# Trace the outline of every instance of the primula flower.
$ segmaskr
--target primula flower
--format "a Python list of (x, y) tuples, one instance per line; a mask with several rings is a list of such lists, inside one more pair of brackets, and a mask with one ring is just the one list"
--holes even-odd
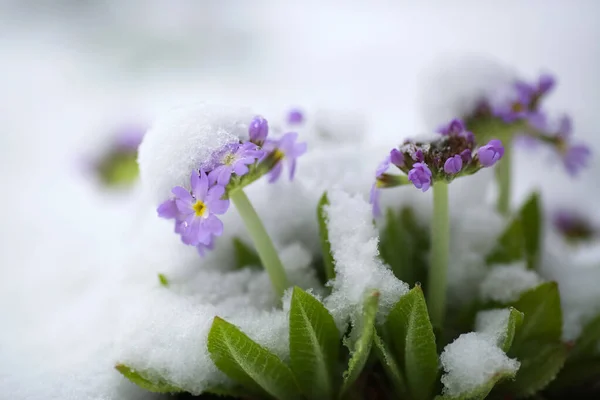
[(297, 158), (306, 152), (307, 148), (306, 143), (297, 143), (298, 134), (295, 132), (285, 133), (279, 140), (273, 141), (267, 141), (265, 144), (264, 149), (270, 152), (274, 152), (276, 162), (269, 174), (269, 182), (273, 182), (277, 180), (282, 173), (284, 159), (287, 163), (289, 168), (289, 179), (292, 180), (295, 174), (296, 162)]
[(229, 200), (222, 200), (221, 198), (225, 192), (225, 188), (219, 184), (209, 187), (209, 178), (202, 169), (199, 173), (195, 171), (191, 173), (191, 192), (184, 188), (179, 186), (173, 188), (172, 192), (175, 196), (176, 208), (183, 217), (184, 222), (181, 226), (181, 230), (182, 240), (187, 244), (196, 246), (200, 244), (210, 245), (211, 235), (220, 236), (223, 231), (223, 223), (215, 216), (225, 213), (229, 206)]
[[(392, 154), (396, 148), (390, 154), (390, 156), (386, 157), (378, 166), (375, 173), (376, 183), (373, 184), (371, 188), (369, 202), (372, 206), (372, 211), (374, 216), (377, 217), (381, 216), (381, 211), (379, 203), (380, 195), (380, 188), (378, 187), (377, 180), (379, 178), (387, 171), (390, 166), (391, 162)], [(394, 155), (395, 160), (398, 161), (398, 156)]]
[[(454, 174), (458, 173), (462, 169), (463, 161), (461, 155), (455, 155), (455, 156), (448, 158), (444, 164), (444, 171), (448, 174)], [(468, 151), (468, 148), (467, 150), (464, 151)]]
[(264, 155), (264, 151), (260, 150), (255, 143), (248, 142), (244, 142), (246, 143), (229, 146), (218, 158), (217, 166), (213, 170), (209, 172), (208, 177), (211, 184), (216, 183), (225, 187), (229, 182), (233, 172), (238, 176), (242, 176), (249, 172), (248, 165), (252, 164)]
[(302, 124), (304, 120), (304, 116), (302, 112), (297, 109), (293, 109), (289, 111), (287, 118), (287, 122), (291, 125)]
[(577, 175), (583, 168), (587, 167), (590, 158), (592, 153), (590, 149), (585, 145), (579, 144), (581, 145), (576, 145), (568, 146), (566, 150), (563, 153), (562, 160), (565, 167), (569, 174), (573, 176)]
[(501, 141), (496, 139), (492, 139), (489, 143), (485, 145), (480, 147), (477, 152), (478, 157), (481, 164), (485, 167), (489, 167), (493, 166), (496, 162), (500, 160), (504, 154), (504, 148)]
[(256, 116), (251, 122), (248, 129), (249, 137), (251, 142), (256, 144), (260, 146), (264, 143), (267, 138), (269, 131), (268, 121), (264, 118), (260, 116)]
[(430, 188), (432, 181), (432, 175), (431, 171), (428, 166), (424, 163), (415, 163), (411, 169), (408, 174), (408, 180), (412, 182), (417, 189), (421, 189), (424, 193), (426, 191)]

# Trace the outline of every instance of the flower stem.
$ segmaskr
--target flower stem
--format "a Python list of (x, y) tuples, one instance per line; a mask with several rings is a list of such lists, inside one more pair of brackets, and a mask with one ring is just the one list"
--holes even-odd
[(428, 278), (429, 284), (427, 290), (427, 300), (431, 321), (433, 326), (441, 329), (443, 326), (445, 313), (447, 269), (449, 249), (449, 241), (450, 235), (448, 201), (448, 184), (444, 182), (435, 182), (433, 188), (433, 215), (431, 227), (431, 240), (432, 252), (431, 265)]
[(512, 143), (508, 140), (505, 146), (503, 158), (498, 164), (496, 168), (496, 176), (499, 190), (497, 208), (500, 214), (504, 215), (508, 215), (510, 211), (511, 187), (511, 163)]
[(229, 193), (229, 197), (234, 204), (243, 220), (248, 231), (253, 241), (262, 264), (269, 275), (273, 288), (280, 299), (283, 295), (284, 291), (290, 286), (284, 269), (277, 252), (257, 213), (242, 189), (237, 189)]

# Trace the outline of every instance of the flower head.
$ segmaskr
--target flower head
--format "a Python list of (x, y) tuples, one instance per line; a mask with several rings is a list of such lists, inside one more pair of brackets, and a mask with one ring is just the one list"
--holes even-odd
[(404, 167), (404, 158), (403, 154), (397, 149), (395, 148), (390, 151), (389, 161), (397, 167), (400, 168)]
[(289, 179), (292, 180), (295, 174), (296, 162), (297, 158), (305, 153), (307, 149), (306, 143), (297, 143), (298, 134), (295, 132), (285, 133), (279, 140), (266, 142), (264, 148), (274, 154), (276, 163), (270, 172), (269, 182), (275, 182), (279, 177), (283, 169), (283, 161), (287, 162), (289, 169)]
[(579, 144), (581, 145), (573, 145), (568, 147), (564, 153), (562, 159), (563, 163), (569, 174), (573, 176), (577, 175), (583, 168), (587, 167), (589, 160), (591, 156), (591, 152), (590, 148), (585, 145)]
[[(461, 155), (454, 155), (446, 160), (444, 164), (444, 171), (448, 174), (456, 174), (461, 171), (463, 163), (463, 159), (462, 159)], [(468, 151), (468, 148), (467, 150), (464, 151)]]
[(417, 163), (413, 164), (413, 168), (408, 172), (408, 180), (412, 182), (415, 187), (422, 190), (424, 192), (428, 190), (431, 185), (432, 181), (432, 174), (428, 166), (424, 163)]
[(172, 192), (175, 196), (175, 202), (178, 212), (181, 214), (183, 223), (179, 227), (184, 243), (196, 246), (201, 243), (206, 245), (210, 244), (211, 236), (220, 236), (223, 231), (223, 223), (215, 216), (225, 213), (229, 206), (229, 200), (222, 200), (221, 198), (225, 192), (225, 188), (221, 185), (215, 185), (209, 188), (209, 178), (202, 169), (198, 172), (194, 171), (191, 175), (191, 193), (189, 190), (179, 186), (173, 188)]
[(248, 130), (250, 141), (260, 146), (264, 143), (267, 138), (269, 132), (269, 128), (268, 121), (264, 118), (260, 116), (257, 116), (250, 122)]
[(304, 120), (304, 116), (302, 112), (298, 109), (293, 109), (288, 112), (287, 120), (288, 124), (293, 125), (302, 124)]
[(218, 156), (217, 166), (209, 172), (208, 177), (211, 184), (217, 183), (225, 187), (229, 182), (233, 172), (238, 176), (244, 176), (249, 170), (248, 165), (252, 164), (264, 155), (264, 151), (260, 150), (257, 145), (251, 142), (247, 142), (230, 146)]
[(443, 135), (457, 135), (461, 133), (465, 130), (465, 126), (462, 120), (458, 119), (454, 119), (448, 124), (443, 126), (438, 129), (438, 133), (439, 133)]
[(489, 167), (493, 166), (496, 162), (500, 160), (504, 154), (504, 148), (501, 141), (496, 139), (493, 139), (485, 145), (480, 147), (477, 152), (478, 157), (481, 164), (485, 167)]

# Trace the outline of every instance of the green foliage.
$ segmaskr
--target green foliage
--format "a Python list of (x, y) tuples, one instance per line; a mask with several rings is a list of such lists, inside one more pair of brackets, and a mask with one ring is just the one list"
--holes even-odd
[(529, 269), (534, 269), (538, 266), (541, 244), (542, 220), (540, 198), (538, 193), (533, 193), (524, 204), (519, 212), (519, 214), (521, 221), (527, 265)]
[(328, 232), (324, 208), (329, 202), (327, 195), (327, 192), (324, 192), (318, 204), (317, 211), (318, 226), (323, 258), (323, 263), (327, 282), (335, 277), (334, 261), (328, 236)]
[(262, 264), (258, 255), (254, 249), (246, 244), (240, 239), (234, 236), (233, 241), (234, 251), (236, 266), (237, 269), (252, 266), (260, 267)]
[(507, 325), (503, 339), (501, 343), (498, 343), (498, 345), (504, 352), (508, 352), (512, 345), (517, 331), (523, 323), (524, 315), (523, 313), (512, 307), (509, 310), (509, 317)]
[(507, 380), (514, 378), (515, 374), (509, 371), (502, 371), (492, 376), (492, 378), (482, 385), (470, 392), (462, 394), (458, 396), (452, 396), (448, 395), (436, 396), (435, 400), (481, 400), (487, 398), (488, 395), (494, 388), (499, 382)]
[(376, 332), (374, 338), (375, 352), (384, 369), (385, 372), (394, 387), (396, 395), (401, 396), (401, 398), (407, 398), (408, 394), (407, 386), (402, 372), (399, 366), (387, 345)]
[(96, 171), (102, 182), (108, 186), (112, 186), (116, 187), (121, 186), (130, 186), (138, 179), (139, 171), (137, 160), (137, 152), (129, 152), (113, 151), (106, 156), (96, 167)]
[(296, 380), (290, 368), (286, 365), (275, 355), (265, 348), (256, 343), (235, 326), (216, 316), (208, 336), (208, 350), (213, 361), (220, 370), (237, 383), (243, 386), (252, 393), (269, 396), (279, 399), (298, 400), (302, 398)]
[(159, 281), (162, 286), (167, 287), (168, 287), (169, 283), (169, 282), (167, 278), (164, 274), (160, 273), (159, 272), (158, 277)]
[(538, 194), (534, 193), (528, 198), (519, 211), (508, 225), (500, 237), (496, 246), (487, 257), (486, 261), (488, 265), (497, 264), (509, 263), (525, 259), (527, 263), (528, 268), (533, 269), (537, 267), (541, 245), (541, 240), (542, 220), (540, 199)]
[(420, 282), (425, 281), (428, 263), (427, 256), (430, 246), (430, 242), (429, 233), (426, 228), (419, 225), (411, 208), (404, 208), (397, 214), (391, 209), (387, 210), (385, 227), (382, 233), (379, 248), (381, 256), (384, 262), (389, 265), (396, 276), (411, 285)]
[(356, 338), (352, 343), (346, 342), (346, 345), (349, 347), (351, 354), (347, 369), (343, 375), (344, 380), (341, 392), (343, 394), (347, 392), (362, 372), (370, 355), (375, 331), (375, 320), (378, 308), (379, 300), (379, 292), (373, 290), (366, 298), (364, 302), (360, 323), (353, 328), (359, 330), (354, 334)]
[(416, 285), (408, 294), (401, 297), (388, 316), (385, 326), (390, 340), (394, 355), (402, 370), (412, 399), (425, 400), (430, 398), (438, 375), (438, 358), (435, 338), (421, 287)]
[(513, 306), (524, 313), (525, 317), (522, 325), (515, 336), (513, 345), (508, 354), (511, 357), (516, 358), (521, 362), (521, 366), (514, 381), (506, 385), (510, 392), (517, 396), (530, 396), (545, 388), (556, 376), (564, 364), (566, 357), (566, 346), (561, 342), (562, 328), (562, 315), (558, 288), (556, 282), (546, 282), (522, 294)]
[(585, 326), (577, 340), (570, 351), (569, 360), (586, 359), (600, 356), (598, 349), (598, 345), (600, 342), (600, 315), (599, 315)]
[(183, 392), (185, 391), (161, 379), (149, 378), (154, 374), (135, 370), (123, 364), (117, 364), (114, 368), (118, 371), (126, 378), (133, 383), (142, 388), (151, 392), (160, 393), (176, 393)]
[(297, 380), (301, 389), (309, 399), (324, 400), (333, 398), (335, 387), (334, 375), (339, 354), (339, 344), (340, 336), (333, 318), (321, 302), (298, 287), (294, 287), (292, 296), (289, 320), (290, 330), (290, 359), (291, 369)]

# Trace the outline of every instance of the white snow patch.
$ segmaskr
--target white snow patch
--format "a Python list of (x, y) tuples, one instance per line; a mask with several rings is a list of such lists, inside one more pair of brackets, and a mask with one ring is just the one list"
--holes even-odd
[(506, 338), (507, 328), (510, 315), (510, 309), (506, 308), (507, 309), (498, 309), (481, 311), (477, 313), (475, 325), (476, 331), (488, 336), (491, 342), (496, 344), (499, 346)]
[(489, 300), (504, 303), (508, 303), (517, 300), (522, 293), (542, 283), (542, 279), (534, 270), (528, 270), (523, 262), (520, 262), (509, 265), (501, 265), (493, 266), (479, 286), (481, 299), (485, 301)]

